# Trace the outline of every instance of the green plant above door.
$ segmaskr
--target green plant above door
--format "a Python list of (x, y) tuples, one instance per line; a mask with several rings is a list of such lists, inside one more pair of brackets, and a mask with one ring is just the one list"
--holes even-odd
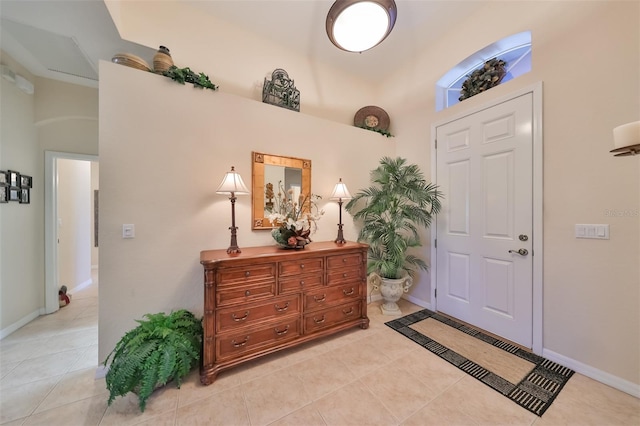
[(200, 358), (203, 330), (201, 320), (196, 318), (192, 313), (186, 310), (178, 310), (168, 315), (161, 313), (143, 315), (147, 320), (135, 320), (140, 324), (124, 335), (103, 363), (109, 369), (106, 375), (106, 385), (110, 393), (108, 404), (112, 403), (117, 396), (123, 396), (130, 392), (137, 393), (139, 400), (139, 409), (144, 412), (147, 400), (155, 389), (174, 379), (179, 389), (182, 380), (196, 364)]
[(193, 71), (188, 67), (183, 68), (179, 68), (174, 65), (161, 74), (183, 85), (186, 83), (192, 83), (195, 87), (206, 88), (216, 91), (219, 87), (212, 83), (207, 75), (203, 73), (197, 73)]
[(416, 269), (429, 270), (425, 260), (412, 254), (407, 254), (408, 249), (421, 246), (419, 230), (429, 228), (433, 218), (440, 210), (442, 194), (438, 191), (436, 186), (426, 181), (419, 167), (414, 164), (407, 164), (407, 160), (400, 157), (394, 158), (384, 157), (377, 168), (371, 172), (372, 185), (359, 191), (347, 204), (346, 208), (353, 216), (356, 221), (361, 221), (362, 227), (359, 232), (358, 241), (369, 244), (368, 272), (377, 274), (384, 278), (399, 279), (406, 274), (413, 276)]

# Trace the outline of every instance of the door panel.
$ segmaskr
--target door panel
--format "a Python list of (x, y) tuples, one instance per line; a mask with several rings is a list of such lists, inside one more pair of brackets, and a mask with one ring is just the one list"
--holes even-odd
[(528, 347), (532, 346), (532, 290), (533, 282), (531, 253), (523, 256), (512, 251), (524, 248), (531, 252), (532, 237), (526, 243), (518, 240), (519, 233), (531, 236), (533, 228), (532, 205), (532, 151), (533, 145), (532, 112), (532, 94), (529, 93), (438, 127), (436, 132), (439, 148), (437, 152), (437, 182), (444, 195), (443, 209), (437, 220), (437, 254), (436, 275), (438, 294), (436, 305), (438, 310)]
[(448, 220), (448, 232), (452, 234), (465, 235), (469, 235), (469, 190), (470, 174), (468, 161), (460, 161), (462, 162), (453, 163), (448, 166), (450, 194), (449, 199)]

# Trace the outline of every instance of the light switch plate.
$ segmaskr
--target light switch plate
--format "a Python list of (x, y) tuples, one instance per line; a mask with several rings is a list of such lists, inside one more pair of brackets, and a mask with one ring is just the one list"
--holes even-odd
[(575, 224), (575, 238), (594, 239), (609, 239), (609, 224)]
[(122, 238), (125, 239), (135, 238), (135, 228), (134, 224), (123, 224), (122, 227)]

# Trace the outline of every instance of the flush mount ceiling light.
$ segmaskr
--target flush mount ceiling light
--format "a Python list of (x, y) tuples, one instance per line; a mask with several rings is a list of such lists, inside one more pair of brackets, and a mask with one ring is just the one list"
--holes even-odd
[(390, 33), (394, 26), (397, 15), (395, 0), (337, 0), (329, 10), (326, 21), (326, 30), (329, 38), (334, 45), (343, 50), (353, 52), (361, 52), (371, 49), (383, 41)]

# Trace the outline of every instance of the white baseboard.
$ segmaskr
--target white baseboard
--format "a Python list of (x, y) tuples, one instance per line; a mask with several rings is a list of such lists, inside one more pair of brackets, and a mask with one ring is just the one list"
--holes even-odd
[(93, 280), (91, 278), (79, 284), (73, 288), (72, 289), (68, 289), (67, 291), (72, 294), (75, 292), (79, 291), (93, 284)]
[(41, 308), (35, 311), (34, 311), (16, 322), (1, 330), (0, 331), (0, 340), (3, 339), (17, 330), (23, 326), (27, 324), (36, 318), (45, 313), (43, 308)]
[(578, 373), (619, 390), (640, 399), (640, 385), (631, 382), (598, 369), (549, 350), (544, 348), (542, 355), (545, 358), (558, 363), (564, 366), (572, 369)]
[(93, 377), (97, 380), (105, 377), (109, 369), (109, 368), (101, 364), (96, 368), (95, 376)]
[(431, 303), (425, 301), (414, 297), (410, 295), (404, 295), (403, 298), (411, 302), (412, 303), (424, 308), (431, 310), (433, 310), (431, 304)]

